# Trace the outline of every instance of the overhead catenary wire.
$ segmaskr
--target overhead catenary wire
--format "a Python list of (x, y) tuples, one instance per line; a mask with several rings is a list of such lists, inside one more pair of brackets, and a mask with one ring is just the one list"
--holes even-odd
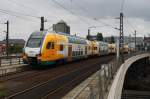
[(137, 27), (132, 24), (131, 23), (127, 18), (126, 16), (125, 19), (125, 20), (129, 26), (129, 28), (131, 28), (133, 33), (134, 33), (136, 29), (137, 33), (139, 32), (140, 33)]
[(131, 32), (135, 35), (135, 30), (137, 35), (138, 34), (139, 36), (139, 34), (144, 36), (145, 35), (140, 33), (142, 33), (135, 25), (131, 24), (131, 23), (127, 18), (126, 16), (125, 19), (125, 20)]
[(2, 9), (0, 7), (0, 11), (3, 11), (9, 13), (18, 14), (18, 15), (30, 17), (35, 18), (40, 18), (37, 16), (35, 16), (27, 14), (14, 11)]
[(124, 8), (125, 0), (122, 0), (121, 3), (121, 12), (123, 12)]
[(34, 9), (23, 4), (24, 3), (19, 3), (13, 0), (6, 0), (8, 1), (21, 7), (27, 8), (31, 10), (38, 11)]
[[(97, 22), (102, 24), (107, 27), (114, 28), (113, 26), (102, 21), (98, 19), (94, 18), (90, 18), (88, 17), (91, 21), (91, 19)], [(87, 15), (92, 15), (88, 13), (87, 14), (88, 10), (87, 9), (81, 6), (75, 2), (74, 2), (71, 0), (71, 3), (75, 3), (76, 6), (81, 10), (83, 11), (81, 12), (86, 12)]]
[(54, 0), (51, 1), (53, 2), (57, 5), (65, 10), (71, 14), (79, 18), (80, 20), (88, 25), (90, 25), (92, 24), (88, 22), (80, 16), (75, 13), (72, 11), (68, 9), (58, 2)]
[(12, 16), (22, 19), (27, 20), (31, 22), (38, 22), (33, 20), (23, 17), (25, 16), (23, 16), (15, 15), (15, 14), (4, 11), (0, 10), (0, 13), (6, 14)]

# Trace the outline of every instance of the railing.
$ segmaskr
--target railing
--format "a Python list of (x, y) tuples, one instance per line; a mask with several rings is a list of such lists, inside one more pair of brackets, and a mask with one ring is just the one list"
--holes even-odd
[(4, 56), (0, 57), (0, 67), (5, 66), (10, 66), (19, 64), (23, 64), (22, 56), (20, 55), (16, 55), (12, 56), (7, 56), (9, 57)]
[[(95, 77), (90, 80), (88, 84), (77, 93), (72, 99), (77, 99), (81, 96), (79, 95), (82, 95), (82, 92), (87, 92), (87, 96), (86, 94), (87, 98), (85, 99), (106, 99), (107, 95), (108, 95), (108, 91), (110, 87), (112, 81), (115, 76), (117, 71), (121, 65), (121, 63), (115, 60), (111, 61), (110, 63), (102, 65), (101, 69), (97, 72), (96, 71)], [(127, 55), (125, 55), (125, 60), (135, 55), (142, 54), (143, 52), (138, 53), (140, 52), (136, 53), (132, 53), (131, 55), (131, 53)]]
[(89, 94), (86, 96), (89, 97), (85, 99), (105, 99), (105, 98), (107, 95), (107, 93), (109, 89), (110, 84), (117, 70), (119, 65), (118, 64), (116, 61), (112, 61), (111, 63), (102, 65), (101, 69), (97, 72), (95, 77), (92, 79), (91, 80), (87, 86), (86, 86), (79, 92), (78, 93), (73, 99), (78, 99), (82, 92), (83, 92), (88, 89), (89, 90)]

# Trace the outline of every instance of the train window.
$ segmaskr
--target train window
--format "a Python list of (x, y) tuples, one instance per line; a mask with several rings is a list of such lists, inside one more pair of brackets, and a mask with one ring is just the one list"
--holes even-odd
[(89, 49), (90, 51), (90, 47), (89, 45)]
[(47, 49), (54, 49), (54, 42), (48, 42), (46, 46)]
[(64, 46), (62, 45), (60, 45), (60, 51), (63, 51), (64, 50)]
[(76, 57), (78, 53), (76, 52), (78, 51), (75, 51), (75, 55)]
[(80, 55), (80, 53), (81, 52), (77, 51), (77, 55)]
[(51, 42), (48, 42), (46, 48), (49, 49), (51, 48)]
[(28, 41), (26, 46), (28, 47), (35, 48), (40, 47), (40, 46), (42, 43), (42, 38), (30, 38)]
[(73, 51), (72, 54), (72, 56), (75, 56), (75, 51)]
[(94, 50), (97, 50), (97, 47), (94, 47)]
[(50, 49), (54, 49), (54, 42), (52, 42), (52, 48)]

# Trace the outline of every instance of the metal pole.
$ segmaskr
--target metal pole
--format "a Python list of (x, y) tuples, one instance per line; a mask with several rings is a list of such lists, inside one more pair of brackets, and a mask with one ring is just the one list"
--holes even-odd
[(120, 16), (120, 39), (119, 43), (120, 53), (121, 62), (123, 63), (124, 61), (123, 51), (124, 41), (123, 28), (123, 13), (121, 11)]
[(135, 31), (135, 51), (136, 49), (136, 29)]
[(119, 52), (119, 39), (117, 39), (117, 63), (119, 60), (119, 55), (120, 57)]
[(129, 44), (128, 42), (129, 48), (129, 53), (131, 53), (131, 46), (132, 40), (131, 39), (131, 35), (129, 35)]
[(41, 17), (41, 26), (40, 31), (44, 31), (44, 17)]
[(88, 29), (88, 34), (87, 39), (90, 40), (90, 29)]
[(9, 21), (6, 22), (7, 26), (6, 39), (6, 52), (7, 58), (9, 54), (8, 50), (9, 52)]

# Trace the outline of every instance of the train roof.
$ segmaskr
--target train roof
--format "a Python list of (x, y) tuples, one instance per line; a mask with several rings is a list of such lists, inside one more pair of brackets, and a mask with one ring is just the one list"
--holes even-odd
[[(71, 35), (66, 33), (60, 32), (50, 31), (47, 30), (43, 31), (35, 31), (30, 35), (34, 35), (35, 32), (37, 35), (45, 35), (48, 33), (51, 33), (63, 35), (68, 37), (69, 43), (73, 43), (82, 44), (88, 44), (92, 41), (85, 39), (87, 38), (78, 37), (80, 36)], [(101, 44), (108, 44), (108, 43), (101, 41), (93, 41), (98, 44), (98, 43)], [(37, 34), (37, 33), (38, 33), (39, 34)]]

